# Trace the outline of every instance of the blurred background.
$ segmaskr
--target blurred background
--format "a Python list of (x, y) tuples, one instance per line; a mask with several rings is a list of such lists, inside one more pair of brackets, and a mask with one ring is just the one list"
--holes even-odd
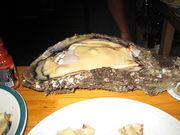
[[(1, 4), (0, 13), (1, 17), (0, 34), (5, 44), (6, 49), (10, 52), (14, 60), (16, 65), (28, 65), (41, 54), (49, 47), (62, 40), (75, 34), (79, 34), (96, 33), (106, 34), (112, 36), (120, 37), (120, 32), (108, 8), (106, 0), (18, 0), (14, 1), (6, 1)], [(124, 0), (124, 7), (127, 19), (130, 30), (136, 44), (142, 46), (153, 48), (157, 44), (159, 44), (160, 40), (162, 26), (163, 16), (154, 8), (150, 0)], [(179, 39), (179, 33), (176, 32), (175, 39)], [(176, 55), (179, 53), (171, 51), (171, 55)], [(179, 41), (174, 40), (174, 44), (179, 44)], [(144, 33), (141, 29), (145, 29)]]

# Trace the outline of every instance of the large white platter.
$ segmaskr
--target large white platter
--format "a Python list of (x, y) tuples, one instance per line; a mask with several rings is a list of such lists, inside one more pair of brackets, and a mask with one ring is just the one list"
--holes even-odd
[(5, 86), (1, 85), (0, 86), (0, 113), (4, 113), (5, 112), (12, 115), (12, 123), (9, 132), (8, 131), (7, 135), (22, 135), (26, 124), (27, 116), (27, 111), (25, 102), (22, 96), (15, 90)]
[(62, 130), (68, 127), (75, 129), (81, 128), (83, 124), (87, 124), (91, 126), (96, 129), (96, 135), (118, 135), (117, 130), (123, 126), (127, 124), (139, 123), (144, 124), (144, 129), (145, 135), (180, 135), (180, 122), (176, 119), (168, 114), (154, 107), (147, 104), (131, 100), (118, 98), (95, 98), (97, 99), (92, 99), (78, 102), (71, 105), (65, 107), (53, 113), (38, 124), (30, 131), (28, 135), (56, 135), (57, 131)]

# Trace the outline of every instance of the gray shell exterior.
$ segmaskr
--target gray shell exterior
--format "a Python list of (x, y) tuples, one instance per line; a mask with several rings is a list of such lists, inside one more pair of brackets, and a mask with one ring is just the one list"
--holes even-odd
[(55, 53), (60, 52), (74, 43), (82, 40), (98, 38), (105, 39), (109, 40), (113, 42), (118, 43), (127, 47), (131, 45), (135, 45), (131, 42), (122, 40), (114, 37), (110, 37), (106, 35), (94, 34), (88, 34), (84, 35), (76, 35), (72, 37), (66, 39), (60, 42), (49, 48), (41, 55), (37, 59), (31, 63), (29, 67), (24, 71), (23, 76), (22, 85), (29, 88), (33, 89), (37, 91), (45, 92), (46, 95), (55, 93), (57, 94), (74, 92), (77, 89), (86, 89), (90, 90), (97, 89), (102, 89), (112, 91), (123, 92), (132, 91), (138, 89), (142, 90), (147, 94), (153, 96), (159, 93), (172, 88), (175, 87), (176, 83), (180, 81), (180, 57), (165, 57), (157, 55), (151, 51), (142, 47), (136, 46), (141, 52), (141, 58), (145, 60), (148, 64), (144, 66), (141, 70), (137, 71), (128, 71), (106, 67), (90, 70), (85, 71), (81, 71), (63, 76), (58, 77), (45, 80), (39, 80), (35, 78), (36, 75), (35, 70), (39, 62), (47, 58)]

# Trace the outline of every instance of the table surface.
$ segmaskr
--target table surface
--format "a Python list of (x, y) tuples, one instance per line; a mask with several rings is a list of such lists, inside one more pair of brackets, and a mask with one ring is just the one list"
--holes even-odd
[[(35, 126), (42, 120), (49, 115), (54, 112), (70, 104), (80, 101), (88, 99), (104, 97), (112, 97), (130, 99), (138, 101), (143, 102), (156, 107), (164, 111), (173, 116), (177, 119), (180, 120), (180, 101), (177, 100), (170, 96), (167, 91), (161, 93), (156, 96), (150, 96), (139, 90), (131, 92), (122, 93), (118, 92), (114, 92), (102, 90), (76, 90), (75, 93), (66, 94), (52, 95), (47, 96), (42, 92), (38, 92), (28, 88), (24, 88), (21, 84), (16, 90), (21, 94), (25, 101), (27, 106), (27, 115), (28, 115), (26, 127), (24, 133), (25, 135)], [(24, 66), (18, 66), (17, 70), (21, 79), (22, 72), (28, 67)]]

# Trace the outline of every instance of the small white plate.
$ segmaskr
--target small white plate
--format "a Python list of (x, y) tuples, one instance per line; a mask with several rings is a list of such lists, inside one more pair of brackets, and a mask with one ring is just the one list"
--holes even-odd
[(7, 135), (22, 135), (26, 124), (27, 116), (27, 111), (25, 102), (21, 95), (14, 89), (10, 88), (6, 86), (0, 85), (0, 112), (2, 113), (6, 112), (7, 114), (11, 114), (12, 116), (12, 121), (10, 129)]
[(28, 135), (56, 135), (58, 131), (62, 130), (69, 127), (75, 130), (82, 127), (83, 124), (88, 124), (96, 130), (96, 135), (119, 135), (118, 130), (127, 124), (131, 124), (138, 123), (144, 124), (144, 135), (179, 135), (180, 131), (180, 122), (176, 119), (170, 115), (154, 107), (144, 103), (127, 99), (115, 98), (96, 98), (78, 102), (71, 105), (65, 107), (53, 113), (43, 120), (38, 124), (30, 131)]
[(168, 90), (168, 93), (173, 97), (178, 100), (180, 100), (180, 93), (177, 91), (179, 86), (180, 86), (180, 82), (178, 82), (175, 88), (174, 88), (170, 90)]

